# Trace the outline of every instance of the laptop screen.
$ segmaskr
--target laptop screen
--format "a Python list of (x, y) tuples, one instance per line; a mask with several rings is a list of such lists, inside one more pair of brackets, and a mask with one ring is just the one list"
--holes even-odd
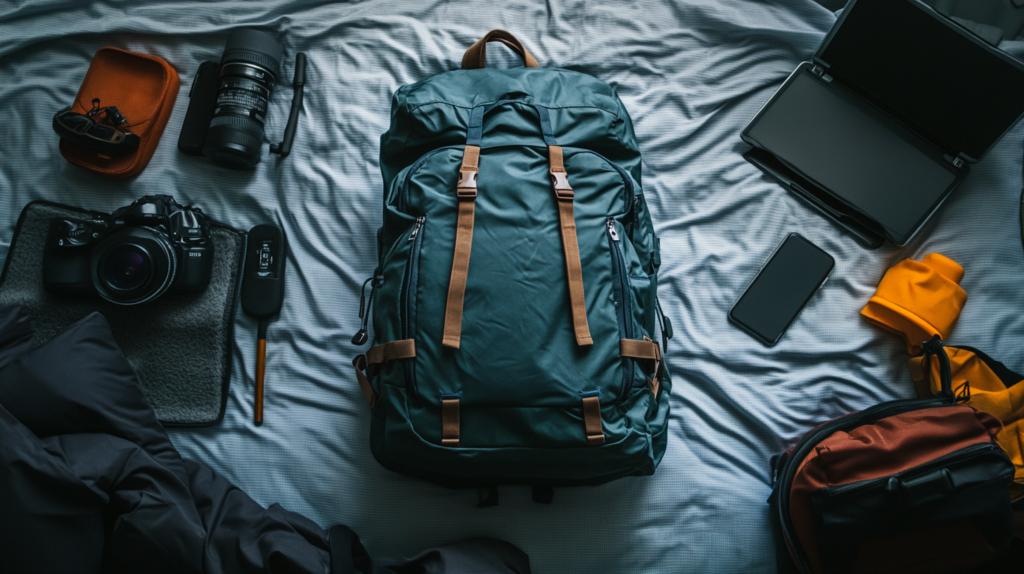
[(883, 226), (891, 239), (898, 244), (905, 243), (951, 188), (956, 178), (956, 172), (949, 163), (922, 150), (912, 135), (895, 131), (895, 126), (852, 94), (834, 85), (827, 85), (804, 67), (793, 75), (747, 128), (746, 136), (802, 174)]
[(828, 72), (902, 122), (942, 147), (948, 153), (962, 153), (977, 161), (1024, 113), (1024, 65), (976, 38), (915, 0), (856, 0), (847, 10), (831, 38), (816, 55), (829, 66)]

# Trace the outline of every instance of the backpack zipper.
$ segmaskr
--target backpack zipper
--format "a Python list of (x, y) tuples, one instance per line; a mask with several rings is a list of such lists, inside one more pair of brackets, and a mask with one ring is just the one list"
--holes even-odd
[(615, 228), (614, 223), (614, 219), (608, 218), (606, 223), (609, 234), (613, 242), (619, 242), (619, 236)]
[[(378, 268), (374, 272), (373, 276), (365, 281), (362, 286), (358, 316), (361, 321), (360, 328), (351, 340), (354, 345), (361, 346), (369, 340), (367, 330), (370, 312), (372, 308), (373, 299), (375, 288), (380, 286), (383, 281), (383, 272), (379, 271), (392, 257), (400, 244), (400, 240), (396, 240), (391, 247)], [(417, 235), (425, 222), (425, 216), (416, 217), (412, 231), (407, 241), (413, 240)], [(370, 287), (370, 293), (368, 298), (364, 292), (368, 283)]]
[(941, 467), (957, 461), (974, 457), (977, 453), (985, 451), (991, 452), (995, 451), (1002, 452), (1001, 448), (993, 443), (976, 443), (922, 464), (887, 476), (849, 483), (828, 488), (828, 496), (834, 497), (847, 495), (876, 487), (881, 484), (886, 484), (893, 478), (901, 478), (907, 476), (912, 476), (923, 473), (932, 469)]
[[(426, 216), (420, 216), (416, 220), (412, 233), (407, 241), (413, 241), (407, 263), (407, 267), (401, 295), (402, 326), (403, 338), (408, 339), (415, 339), (416, 311), (416, 291), (418, 284), (419, 261), (426, 220)], [(411, 387), (414, 394), (416, 394), (415, 369), (415, 360), (410, 361), (404, 361), (407, 384)]]
[(425, 221), (425, 216), (418, 216), (415, 221), (415, 226), (407, 241), (413, 241), (417, 236), (419, 232)]
[[(632, 339), (632, 327), (629, 315), (631, 311), (631, 293), (625, 268), (625, 262), (624, 257), (618, 245), (620, 238), (615, 227), (615, 219), (610, 217), (606, 221), (608, 240), (612, 261), (613, 289), (617, 306), (617, 320), (619, 328), (620, 337), (627, 339)], [(621, 400), (626, 396), (631, 385), (631, 376), (633, 369), (633, 360), (628, 358), (622, 358), (623, 372), (622, 383), (619, 396), (616, 400)]]

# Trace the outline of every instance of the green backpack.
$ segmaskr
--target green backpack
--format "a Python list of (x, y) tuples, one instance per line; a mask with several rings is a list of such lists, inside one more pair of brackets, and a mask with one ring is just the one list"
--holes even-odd
[[(656, 325), (660, 310), (656, 295), (659, 247), (640, 185), (640, 155), (628, 114), (611, 87), (591, 76), (563, 69), (542, 69), (514, 36), (496, 29), (468, 49), (461, 68), (399, 89), (393, 97), (391, 127), (381, 138), (381, 166), (385, 188), (383, 226), (378, 232), (378, 262), (370, 297), (375, 345), (354, 361), (360, 385), (372, 408), (371, 449), (384, 467), (452, 487), (505, 484), (564, 485), (597, 484), (625, 476), (652, 474), (666, 451), (670, 385), (661, 350), (672, 331), (666, 320)], [(528, 67), (501, 70), (484, 69), (486, 42), (503, 41), (524, 57)]]

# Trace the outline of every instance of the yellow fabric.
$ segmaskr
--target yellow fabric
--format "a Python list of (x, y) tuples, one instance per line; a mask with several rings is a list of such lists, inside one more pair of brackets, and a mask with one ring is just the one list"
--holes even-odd
[(963, 267), (941, 254), (933, 253), (925, 256), (921, 262), (908, 258), (889, 269), (879, 284), (874, 295), (861, 311), (862, 315), (874, 324), (898, 334), (904, 338), (909, 353), (915, 355), (921, 352), (921, 343), (938, 334), (943, 341), (949, 336), (957, 321), (968, 296), (959, 285), (964, 273)]
[[(964, 275), (963, 267), (941, 254), (933, 253), (925, 256), (920, 262), (910, 259), (903, 260), (888, 270), (861, 314), (873, 323), (903, 337), (910, 354), (917, 355), (922, 351), (921, 343), (937, 335), (942, 339), (947, 339), (956, 324), (968, 296), (959, 284)], [(983, 359), (970, 350), (946, 346), (945, 351), (950, 360), (953, 391), (959, 396), (969, 395), (968, 405), (996, 416), (1004, 425), (996, 440), (1016, 467), (1014, 484), (1011, 490), (1014, 499), (1024, 495), (1024, 384), (1012, 384), (1008, 387)], [(923, 357), (913, 357), (908, 363), (920, 395), (933, 395), (941, 391), (938, 360), (934, 358), (926, 368)]]
[[(1007, 387), (987, 363), (971, 351), (954, 347), (944, 347), (951, 364), (953, 387), (954, 391), (960, 389), (966, 382), (969, 386), (970, 400), (965, 403), (996, 416), (1005, 425), (997, 437), (997, 442), (1010, 458), (1016, 468), (1015, 479), (1020, 494), (1024, 494), (1024, 380)], [(942, 390), (938, 368), (938, 360), (932, 359), (928, 375), (929, 391), (933, 395)], [(912, 373), (923, 375), (922, 356), (910, 359)]]

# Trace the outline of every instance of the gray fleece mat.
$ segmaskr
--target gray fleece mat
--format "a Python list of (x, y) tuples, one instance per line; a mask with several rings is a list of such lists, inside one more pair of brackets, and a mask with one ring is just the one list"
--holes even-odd
[(20, 216), (0, 280), (0, 308), (15, 303), (26, 305), (33, 323), (35, 344), (42, 344), (93, 311), (101, 312), (109, 322), (117, 342), (139, 378), (144, 395), (163, 424), (195, 426), (216, 423), (223, 417), (231, 371), (232, 329), (245, 246), (245, 235), (229, 227), (213, 224), (211, 234), (215, 249), (211, 282), (203, 293), (182, 295), (166, 294), (149, 303), (138, 306), (120, 306), (96, 297), (69, 297), (50, 294), (43, 289), (42, 264), (44, 244), (52, 217), (80, 218), (93, 216), (97, 213), (46, 202), (33, 202), (26, 206)]

